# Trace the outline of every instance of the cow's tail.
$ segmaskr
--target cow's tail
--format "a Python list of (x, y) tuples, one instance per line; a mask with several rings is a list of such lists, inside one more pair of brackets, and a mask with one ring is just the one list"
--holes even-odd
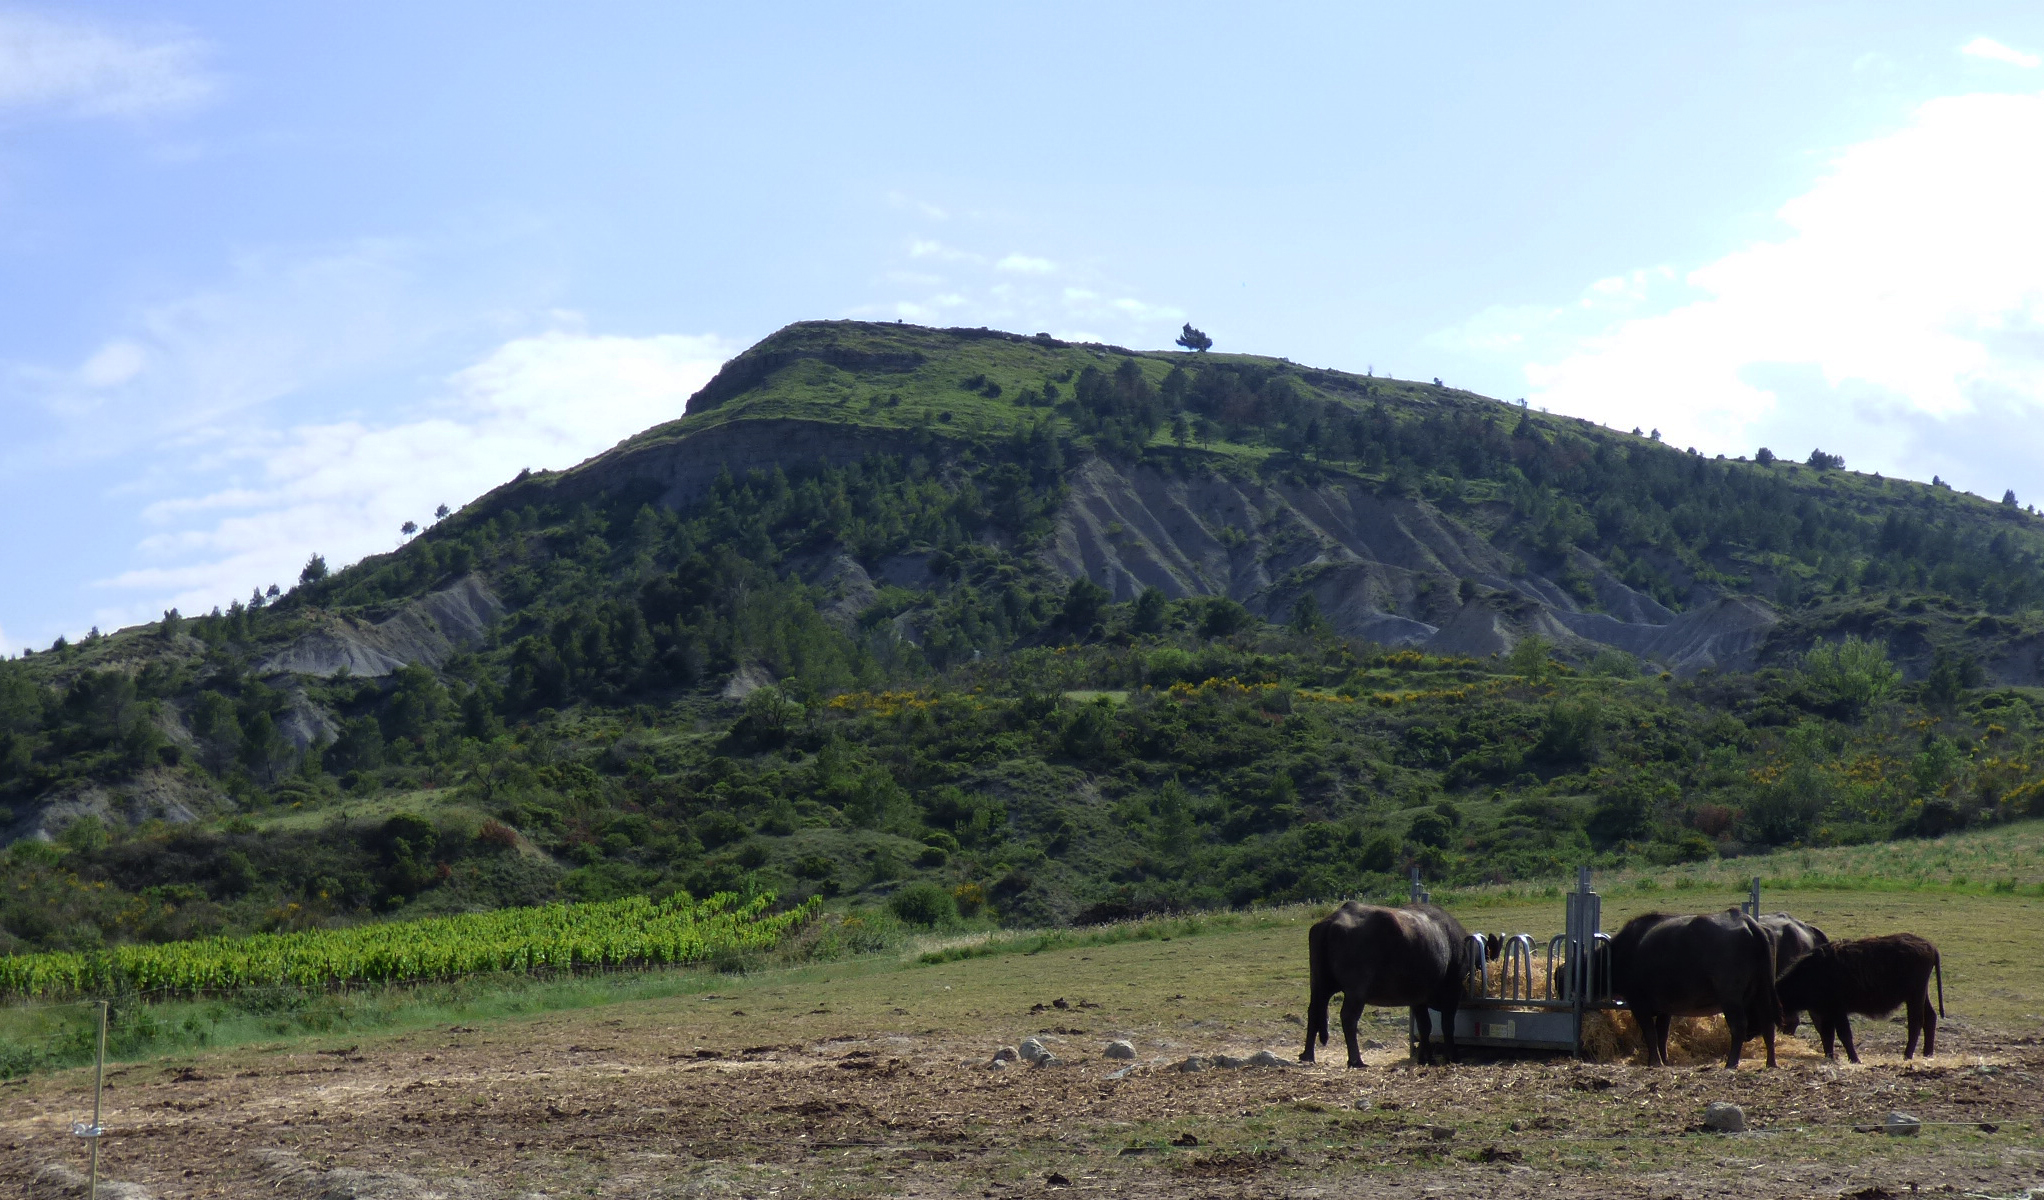
[(1941, 1019), (1945, 1016), (1944, 1004), (1942, 990), (1941, 954), (1933, 947), (1933, 955), (1934, 973), (1936, 978), (1938, 1013)]
[(1315, 1042), (1324, 1046), (1329, 1040), (1327, 1008), (1334, 990), (1333, 975), (1327, 949), (1328, 931), (1324, 925), (1317, 923), (1309, 929), (1309, 982), (1310, 992), (1307, 1019), (1307, 1046), (1310, 1051)]

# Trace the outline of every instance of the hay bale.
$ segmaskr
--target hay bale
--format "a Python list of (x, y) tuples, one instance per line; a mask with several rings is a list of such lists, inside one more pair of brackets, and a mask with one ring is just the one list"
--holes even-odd
[[(1704, 1017), (1679, 1017), (1671, 1020), (1667, 1054), (1672, 1066), (1699, 1066), (1722, 1062), (1729, 1051), (1730, 1033), (1721, 1014)], [(1632, 1015), (1600, 1011), (1586, 1014), (1584, 1032), (1586, 1056), (1595, 1061), (1628, 1061), (1644, 1064), (1645, 1054), (1636, 1019)], [(1815, 1057), (1819, 1053), (1797, 1038), (1776, 1035), (1777, 1059)], [(1757, 1036), (1749, 1040), (1741, 1058), (1764, 1058), (1764, 1042)]]
[(1601, 1010), (1585, 1013), (1583, 1037), (1586, 1056), (1594, 1062), (1628, 1061), (1638, 1058), (1643, 1061), (1643, 1045), (1637, 1033), (1637, 1025), (1631, 1016)]

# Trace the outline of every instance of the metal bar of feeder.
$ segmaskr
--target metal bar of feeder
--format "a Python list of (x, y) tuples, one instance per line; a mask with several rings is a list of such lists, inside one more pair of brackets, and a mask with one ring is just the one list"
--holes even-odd
[(1499, 998), (1507, 999), (1532, 1000), (1532, 964), (1533, 944), (1530, 934), (1520, 933), (1511, 936), (1506, 941), (1500, 962)]

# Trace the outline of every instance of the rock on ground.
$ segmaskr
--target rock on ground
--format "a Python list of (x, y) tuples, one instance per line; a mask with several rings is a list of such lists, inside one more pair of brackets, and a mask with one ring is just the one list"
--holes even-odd
[(1719, 1132), (1732, 1133), (1743, 1132), (1747, 1129), (1745, 1115), (1741, 1106), (1728, 1102), (1712, 1102), (1706, 1108), (1703, 1119), (1705, 1127)]
[(1108, 1059), (1131, 1060), (1136, 1057), (1136, 1051), (1132, 1043), (1127, 1040), (1116, 1040), (1108, 1043), (1104, 1053)]

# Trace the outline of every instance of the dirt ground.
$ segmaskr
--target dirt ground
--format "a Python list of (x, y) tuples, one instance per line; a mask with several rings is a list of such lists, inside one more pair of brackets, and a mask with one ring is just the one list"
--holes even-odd
[[(1078, 1191), (1164, 1197), (1382, 1196), (1881, 1197), (1920, 1193), (2013, 1197), (2044, 1186), (2044, 1044), (2016, 1023), (1979, 1024), (1953, 992), (1935, 1059), (1901, 1063), (1901, 1025), (1859, 1022), (1865, 1065), (1829, 1064), (1804, 1043), (1785, 1043), (1779, 1068), (1647, 1067), (1529, 1059), (1419, 1069), (1406, 1065), (1401, 1013), (1369, 1013), (1367, 1068), (1346, 1070), (1338, 1039), (1313, 1067), (1169, 1070), (1188, 1055), (1299, 1053), (1302, 928), (1269, 925), (1189, 938), (925, 965), (887, 961), (817, 966), (738, 979), (704, 976), (704, 993), (452, 1028), (231, 1050), (112, 1068), (103, 1171), (132, 1197), (452, 1197), (912, 1195), (1006, 1197)], [(0, 1188), (19, 1196), (81, 1195), (85, 1154), (69, 1123), (89, 1117), (91, 1074), (72, 1071), (0, 1087)], [(989, 1069), (992, 1050), (1038, 1034), (1067, 1065)], [(1741, 1104), (1752, 1131), (1730, 1137), (1700, 1130), (1704, 1105), (1718, 1099)], [(1915, 1138), (1871, 1132), (1894, 1109), (1927, 1122)], [(1140, 1056), (1127, 1074), (1102, 1051), (1117, 1036), (1133, 1040)]]

